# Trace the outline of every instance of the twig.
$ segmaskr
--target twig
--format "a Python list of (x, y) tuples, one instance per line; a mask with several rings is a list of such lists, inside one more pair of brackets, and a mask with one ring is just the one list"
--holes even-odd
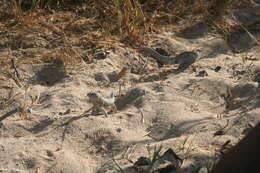
[(187, 137), (186, 139), (185, 137), (183, 144), (182, 145), (182, 149), (181, 149), (183, 152), (186, 146), (187, 140), (188, 142), (189, 137)]
[(130, 158), (132, 154), (134, 149), (135, 149), (136, 145), (135, 143), (131, 148), (131, 149), (128, 154), (126, 158), (129, 162), (130, 160)]
[(40, 98), (40, 93), (38, 90), (36, 98), (32, 98), (34, 97), (30, 96), (32, 102), (31, 103), (32, 106), (37, 105), (42, 105), (38, 103)]
[(148, 168), (147, 172), (150, 173), (152, 169), (155, 164), (156, 161), (159, 160), (160, 156), (161, 158), (161, 152), (163, 147), (162, 146), (161, 144), (158, 149), (156, 145), (154, 148), (153, 154), (151, 159), (150, 157), (151, 163)]
[(0, 117), (0, 122), (12, 115), (17, 112), (20, 111), (20, 108), (16, 108), (6, 113)]
[(128, 70), (128, 68), (127, 67), (123, 67), (119, 73), (117, 75), (117, 80), (119, 80), (127, 74)]
[(141, 109), (139, 108), (137, 109), (140, 111), (141, 115), (141, 122), (144, 123), (144, 115)]
[(119, 89), (118, 94), (120, 98), (121, 96), (121, 83), (119, 82), (118, 81)]
[(7, 98), (6, 102), (5, 102), (0, 106), (0, 110), (2, 108), (3, 110), (3, 108), (8, 106), (14, 102), (16, 100), (14, 98), (21, 93), (13, 94), (13, 91), (12, 93), (13, 89), (9, 94), (8, 96), (8, 100)]
[(81, 114), (81, 116), (91, 111), (94, 107), (93, 105), (91, 108)]
[(117, 168), (118, 170), (119, 171), (123, 173), (126, 173), (120, 166), (116, 161), (114, 157), (114, 154), (112, 150), (112, 160)]
[(28, 85), (25, 89), (24, 97), (23, 100), (24, 98), (24, 103), (21, 109), (20, 115), (22, 118), (26, 118), (27, 120), (28, 117), (27, 112), (28, 108), (27, 101), (28, 96), (28, 92), (30, 88)]
[(11, 59), (12, 68), (15, 70), (15, 76), (18, 78), (20, 78), (20, 75), (17, 69), (17, 67), (15, 63), (15, 58), (13, 58), (12, 53), (10, 48), (8, 48), (9, 55)]
[(7, 77), (12, 79), (18, 87), (22, 88), (23, 87), (25, 86), (20, 82), (18, 78), (14, 77), (11, 73), (7, 72), (8, 73), (4, 73)]
[(132, 154), (134, 149), (136, 146), (136, 144), (130, 146), (129, 145), (127, 149), (122, 156), (123, 159), (131, 160), (128, 158), (130, 158)]
[(143, 137), (148, 136), (153, 132), (151, 131), (150, 131), (146, 133)]
[(15, 71), (15, 74), (17, 78), (20, 78), (20, 75), (18, 71), (15, 63), (15, 59), (13, 58), (11, 59), (12, 67)]
[(126, 150), (122, 155), (122, 158), (127, 158), (126, 155), (130, 149), (131, 147), (132, 146), (128, 146)]

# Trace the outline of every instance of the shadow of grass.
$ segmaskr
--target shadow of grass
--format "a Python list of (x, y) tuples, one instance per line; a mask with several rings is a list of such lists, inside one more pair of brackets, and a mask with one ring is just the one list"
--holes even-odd
[(31, 78), (29, 80), (30, 83), (33, 84), (38, 84), (48, 86), (52, 86), (56, 84), (61, 82), (67, 77), (65, 69), (64, 64), (62, 61), (57, 59), (58, 60), (55, 60), (51, 63), (43, 66), (43, 68), (38, 71), (36, 71), (35, 75)]
[[(145, 95), (145, 90), (138, 88), (134, 88), (132, 89), (126, 93), (126, 95), (117, 99), (116, 104), (116, 105), (118, 109), (118, 110), (122, 110), (135, 103), (138, 99), (139, 98), (144, 95)], [(142, 103), (136, 104), (135, 105), (139, 106), (138, 105), (141, 104), (143, 104)]]

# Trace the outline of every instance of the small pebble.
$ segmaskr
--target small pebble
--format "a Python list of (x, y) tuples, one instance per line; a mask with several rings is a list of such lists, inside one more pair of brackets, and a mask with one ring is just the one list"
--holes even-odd
[(204, 70), (200, 71), (199, 72), (196, 76), (197, 77), (203, 77), (208, 76), (208, 73)]
[(218, 66), (213, 70), (216, 72), (218, 72), (221, 68), (222, 67)]

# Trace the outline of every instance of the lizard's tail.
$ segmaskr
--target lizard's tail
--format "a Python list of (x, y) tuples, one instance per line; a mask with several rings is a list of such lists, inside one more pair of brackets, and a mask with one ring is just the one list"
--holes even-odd
[(177, 63), (175, 59), (170, 57), (159, 54), (157, 51), (149, 47), (142, 47), (138, 49), (138, 51), (145, 54), (150, 56), (160, 62), (168, 64), (175, 64)]

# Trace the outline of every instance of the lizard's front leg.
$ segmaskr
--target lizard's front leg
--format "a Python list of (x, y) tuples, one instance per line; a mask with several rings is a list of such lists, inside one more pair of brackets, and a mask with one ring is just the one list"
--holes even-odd
[(115, 104), (113, 104), (112, 107), (111, 111), (112, 113), (116, 113), (117, 112), (117, 108)]
[(95, 106), (93, 106), (92, 111), (92, 115), (98, 115), (99, 111), (99, 107)]
[(104, 107), (100, 107), (101, 111), (102, 110), (106, 117), (108, 117), (108, 114)]

